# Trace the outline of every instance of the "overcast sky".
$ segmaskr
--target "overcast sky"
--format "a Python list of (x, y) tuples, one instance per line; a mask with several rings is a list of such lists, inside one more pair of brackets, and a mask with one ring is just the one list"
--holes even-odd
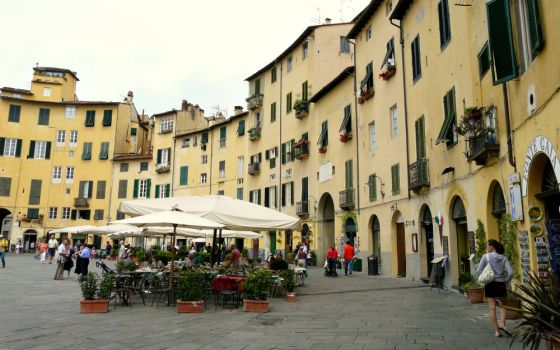
[(201, 106), (208, 116), (214, 114), (216, 105), (232, 114), (234, 105), (246, 106), (245, 99), (248, 94), (247, 83), (243, 80), (270, 62), (292, 43), (307, 26), (322, 23), (329, 16), (336, 23), (351, 20), (368, 4), (369, 0), (277, 0), (202, 0), (198, 1), (164, 0), (155, 1), (109, 0), (84, 1), (80, 0), (0, 0), (0, 22), (3, 29), (0, 71), (0, 86), (29, 89), (33, 68), (36, 64), (70, 69), (77, 72), (80, 81), (77, 88), (78, 99), (120, 101), (130, 89), (134, 92), (136, 108), (150, 114), (180, 107), (182, 98)]

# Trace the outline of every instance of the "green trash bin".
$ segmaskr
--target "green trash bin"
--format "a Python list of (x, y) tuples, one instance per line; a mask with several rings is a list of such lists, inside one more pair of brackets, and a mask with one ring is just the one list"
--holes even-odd
[(358, 259), (360, 258), (354, 260), (353, 269), (353, 271), (358, 272), (362, 272), (362, 259)]

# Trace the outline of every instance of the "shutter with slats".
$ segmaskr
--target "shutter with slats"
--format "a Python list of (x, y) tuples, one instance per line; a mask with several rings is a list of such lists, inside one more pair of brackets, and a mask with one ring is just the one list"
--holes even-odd
[(182, 166), (180, 169), (180, 185), (188, 185), (188, 166)]
[(265, 189), (264, 196), (264, 206), (266, 207), (270, 207), (270, 190), (267, 186)]
[(347, 189), (353, 187), (353, 167), (352, 165), (353, 161), (351, 160), (347, 160), (345, 163), (345, 185)]
[(308, 177), (304, 177), (303, 179), (302, 177), (302, 189), (301, 198), (302, 202), (307, 202), (308, 200)]
[(104, 111), (103, 122), (103, 126), (111, 126), (112, 122), (112, 110), (106, 110)]
[(156, 185), (155, 188), (155, 198), (160, 198), (160, 185)]
[(416, 150), (417, 160), (420, 160), (425, 158), (425, 136), (424, 121), (424, 117), (422, 117), (415, 121), (416, 144)]
[(119, 180), (118, 197), (120, 199), (126, 198), (127, 196), (127, 180)]
[(151, 185), (151, 181), (152, 180), (148, 179), (146, 181), (146, 198), (150, 198)]
[(102, 180), (101, 180), (97, 182), (97, 187), (96, 198), (99, 199), (103, 199), (105, 198), (106, 186), (106, 181)]
[(50, 159), (51, 147), (51, 142), (49, 141), (50, 142), (46, 142), (45, 159)]
[(163, 149), (162, 151), (162, 149), (158, 149), (157, 152), (157, 164), (161, 164), (162, 154)]
[(29, 204), (32, 205), (39, 205), (40, 203), (42, 180), (31, 180), (31, 184), (29, 194)]
[(3, 156), (4, 155), (5, 139), (0, 137), (0, 156)]
[(536, 57), (538, 52), (544, 45), (544, 39), (542, 31), (540, 18), (539, 7), (539, 0), (527, 0), (526, 2), (530, 42), (532, 51), (532, 57)]
[[(16, 152), (16, 157), (20, 157), (21, 156), (22, 144), (22, 139), (17, 139)], [(0, 150), (0, 157), (3, 153), (3, 150)]]
[(139, 184), (139, 179), (134, 179), (133, 196), (133, 198), (138, 198)]
[(286, 143), (282, 143), (281, 148), (281, 163), (284, 164), (286, 163)]
[(164, 185), (165, 187), (166, 197), (170, 197), (171, 195), (171, 188), (170, 184), (166, 184)]
[(494, 85), (500, 84), (515, 78), (518, 76), (517, 65), (514, 48), (512, 29), (512, 25), (509, 0), (493, 0), (486, 3), (487, 9), (488, 27), (490, 43), (490, 49), (494, 66)]
[(294, 205), (294, 183), (292, 180), (290, 183), (290, 204), (293, 205)]
[(33, 159), (34, 157), (35, 148), (36, 144), (36, 141), (32, 140), (31, 142), (30, 140), (30, 147), (29, 152), (27, 158), (29, 159)]
[(374, 201), (377, 199), (376, 182), (376, 175), (374, 174), (370, 175), (369, 176), (368, 182), (369, 192), (369, 199), (370, 201)]
[(281, 185), (281, 203), (282, 207), (285, 207), (286, 205), (286, 185), (285, 183)]

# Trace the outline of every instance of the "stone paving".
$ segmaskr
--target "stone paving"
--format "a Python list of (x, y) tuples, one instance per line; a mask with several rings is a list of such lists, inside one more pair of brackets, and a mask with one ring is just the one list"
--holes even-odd
[[(495, 338), (486, 315), (486, 304), (472, 305), (461, 295), (453, 292), (432, 290), (424, 285), (402, 279), (374, 276), (356, 272), (353, 277), (325, 278), (321, 267), (311, 268), (304, 287), (297, 288), (298, 302), (290, 303), (283, 298), (271, 298), (270, 314), (245, 313), (240, 309), (229, 310), (215, 309), (212, 304), (204, 314), (177, 314), (173, 307), (164, 306), (159, 308), (142, 305), (141, 301), (135, 300), (132, 307), (118, 306), (115, 310), (112, 303), (109, 314), (79, 314), (80, 289), (76, 279), (53, 280), (55, 265), (42, 265), (30, 255), (16, 256), (9, 254), (7, 258), (7, 267), (0, 270), (0, 349), (119, 349), (259, 349), (360, 349), (508, 349), (512, 338)], [(520, 343), (514, 343), (512, 349), (520, 349)]]

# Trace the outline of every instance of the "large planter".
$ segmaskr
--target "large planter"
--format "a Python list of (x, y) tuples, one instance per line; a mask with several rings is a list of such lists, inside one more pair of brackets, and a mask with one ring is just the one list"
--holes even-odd
[(107, 313), (108, 311), (109, 300), (81, 300), (80, 303), (80, 313)]
[[(507, 298), (501, 302), (502, 307), (503, 306), (519, 309), (521, 308), (521, 300), (514, 298)], [(511, 310), (507, 310), (506, 317), (506, 319), (511, 320), (515, 320), (519, 318), (519, 314), (518, 313)]]
[(246, 312), (250, 312), (265, 313), (269, 312), (269, 301), (257, 300), (250, 300), (244, 299), (243, 302), (243, 311)]
[(204, 305), (205, 305), (203, 300), (197, 301), (185, 301), (177, 300), (177, 313), (200, 313), (204, 312)]
[(297, 300), (296, 294), (293, 292), (289, 293), (287, 293), (287, 301), (290, 302), (296, 302)]
[(466, 291), (467, 296), (471, 304), (483, 303), (484, 299), (484, 288), (467, 288)]

